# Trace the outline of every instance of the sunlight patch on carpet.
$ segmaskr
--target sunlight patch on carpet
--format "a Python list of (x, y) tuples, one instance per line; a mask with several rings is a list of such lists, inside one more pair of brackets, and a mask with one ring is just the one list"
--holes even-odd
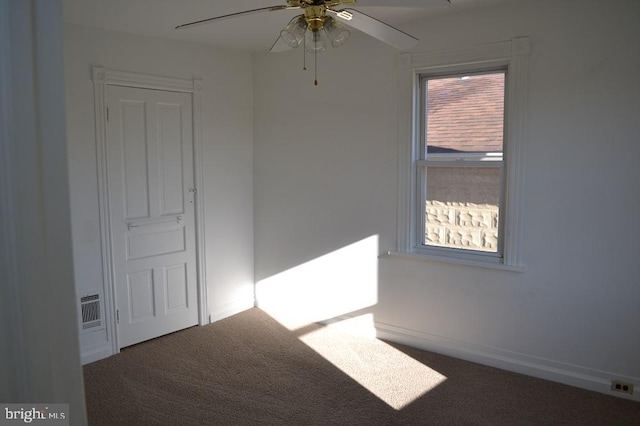
[[(365, 330), (372, 329), (373, 318), (367, 315), (329, 325), (310, 332), (299, 337), (299, 339), (354, 380), (394, 409), (399, 411), (446, 380), (445, 376), (376, 338)], [(367, 327), (367, 322), (371, 323), (371, 327)]]

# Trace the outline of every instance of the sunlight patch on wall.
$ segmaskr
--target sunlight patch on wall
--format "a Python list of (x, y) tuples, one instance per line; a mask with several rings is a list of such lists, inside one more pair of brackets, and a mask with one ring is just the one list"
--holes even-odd
[(258, 306), (290, 330), (297, 329), (312, 323), (329, 319), (377, 304), (378, 280), (378, 236), (374, 235), (302, 264), (256, 283), (256, 300)]
[(345, 324), (338, 323), (316, 329), (298, 338), (303, 342), (388, 405), (397, 410), (402, 409), (446, 380), (445, 376), (382, 341), (367, 335), (366, 329), (374, 329), (372, 314), (344, 321)]

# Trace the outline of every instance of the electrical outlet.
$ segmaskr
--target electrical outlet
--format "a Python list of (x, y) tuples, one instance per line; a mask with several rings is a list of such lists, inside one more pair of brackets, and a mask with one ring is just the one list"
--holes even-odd
[(611, 390), (615, 392), (627, 393), (632, 395), (633, 394), (634, 386), (635, 385), (627, 383), (616, 381), (612, 381), (611, 384)]

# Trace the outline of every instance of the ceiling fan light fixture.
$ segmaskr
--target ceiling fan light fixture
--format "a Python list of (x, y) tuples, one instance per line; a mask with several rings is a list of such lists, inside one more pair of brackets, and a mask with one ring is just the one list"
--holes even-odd
[(318, 53), (322, 52), (326, 50), (328, 37), (326, 31), (323, 29), (315, 31), (307, 30), (305, 34), (305, 48), (307, 52), (312, 53), (316, 52)]
[(330, 17), (327, 17), (324, 25), (324, 29), (326, 30), (328, 38), (330, 41), (332, 46), (336, 48), (341, 46), (349, 40), (350, 36), (350, 31), (348, 30), (334, 19)]
[[(335, 48), (340, 47), (350, 39), (350, 31), (340, 24), (345, 23), (348, 28), (353, 28), (401, 50), (410, 50), (418, 43), (418, 39), (366, 14), (350, 8), (344, 9), (335, 9), (342, 5), (355, 4), (357, 0), (283, 0), (287, 5), (277, 5), (253, 9), (202, 19), (177, 26), (176, 29), (182, 29), (235, 17), (270, 11), (294, 10), (301, 10), (305, 13), (292, 18), (271, 47), (270, 52), (282, 52), (296, 48), (303, 43), (303, 69), (306, 69), (306, 53), (313, 53), (316, 79), (314, 84), (317, 85), (317, 53), (326, 50), (329, 44)], [(392, 3), (394, 0), (386, 0)]]
[(305, 33), (307, 30), (307, 23), (303, 15), (301, 15), (292, 19), (286, 27), (281, 31), (280, 35), (283, 41), (288, 45), (293, 48), (297, 48), (305, 37)]

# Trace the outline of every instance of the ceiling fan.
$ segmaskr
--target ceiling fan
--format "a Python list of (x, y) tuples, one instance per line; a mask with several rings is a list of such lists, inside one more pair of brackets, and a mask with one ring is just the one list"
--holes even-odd
[[(419, 40), (412, 36), (370, 16), (351, 8), (341, 8), (342, 5), (355, 4), (357, 0), (286, 0), (286, 5), (277, 5), (248, 10), (200, 20), (180, 25), (174, 29), (184, 29), (225, 19), (249, 15), (257, 13), (275, 11), (301, 9), (303, 13), (293, 18), (282, 31), (271, 48), (271, 52), (283, 52), (303, 45), (306, 52), (317, 54), (325, 50), (328, 45), (338, 47), (344, 44), (350, 37), (350, 32), (345, 26), (358, 30), (394, 47), (401, 50), (408, 50), (415, 46)], [(394, 2), (389, 0), (390, 6)]]

